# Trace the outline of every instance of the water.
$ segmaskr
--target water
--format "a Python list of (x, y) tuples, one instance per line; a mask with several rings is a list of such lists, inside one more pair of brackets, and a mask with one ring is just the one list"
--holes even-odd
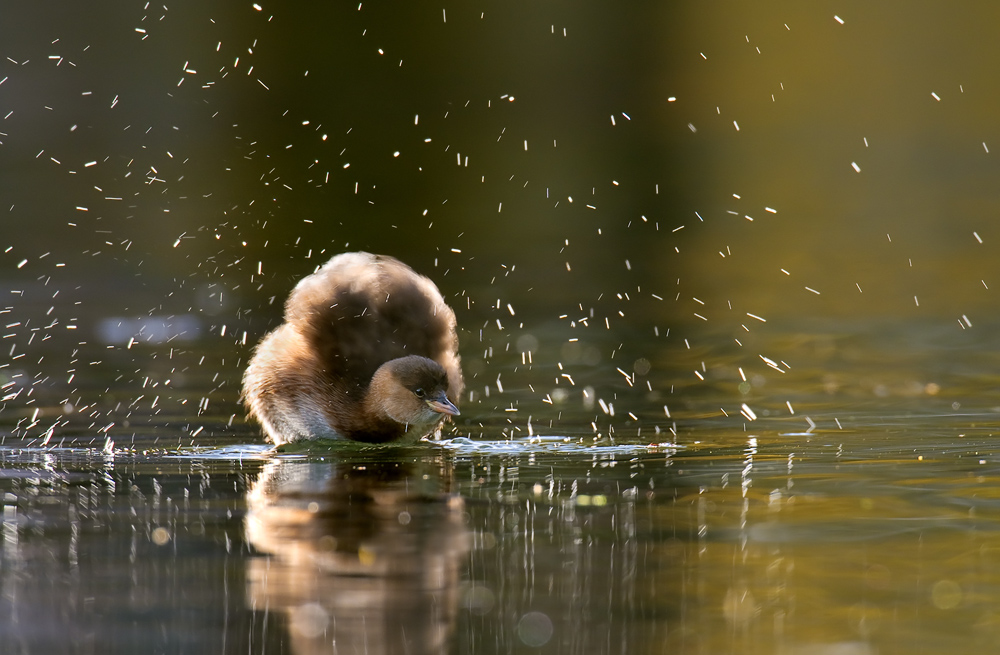
[[(462, 422), (447, 429), (440, 440), (402, 448), (337, 444), (272, 451), (219, 387), (231, 389), (240, 371), (231, 365), (174, 382), (160, 401), (211, 410), (184, 416), (133, 407), (128, 420), (96, 435), (74, 410), (44, 443), (46, 421), (33, 428), (10, 418), (0, 455), (3, 542), (0, 551), (0, 631), (6, 652), (243, 652), (614, 653), (835, 653), (950, 652), (994, 643), (1000, 544), (1000, 458), (991, 444), (999, 413), (989, 357), (992, 336), (945, 325), (896, 324), (861, 332), (856, 325), (798, 326), (757, 335), (759, 345), (785, 353), (786, 372), (722, 353), (693, 392), (681, 389), (693, 362), (652, 363), (648, 385), (629, 386), (614, 367), (582, 363), (562, 369), (590, 382), (592, 395), (617, 403), (613, 418), (576, 388), (557, 404), (519, 384), (513, 366), (501, 374), (512, 383), (463, 406)], [(165, 345), (110, 349), (106, 361), (170, 357)], [(174, 353), (173, 369), (208, 356), (197, 341)], [(55, 389), (34, 394), (43, 415), (60, 410)], [(94, 409), (122, 421), (118, 397)], [(553, 363), (535, 363), (535, 380), (559, 370)], [(744, 402), (757, 419), (739, 414)]]

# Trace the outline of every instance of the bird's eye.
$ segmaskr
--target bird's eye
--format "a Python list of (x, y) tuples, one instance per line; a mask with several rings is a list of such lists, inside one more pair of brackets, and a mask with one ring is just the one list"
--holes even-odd
[(421, 388), (419, 388), (413, 391), (418, 398), (424, 398), (425, 394), (424, 390)]

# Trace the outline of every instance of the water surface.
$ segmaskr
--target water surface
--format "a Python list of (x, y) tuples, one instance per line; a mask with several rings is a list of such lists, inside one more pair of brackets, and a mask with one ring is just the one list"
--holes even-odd
[[(193, 366), (190, 375), (162, 390), (157, 408), (186, 399), (187, 415), (155, 411), (118, 384), (94, 408), (68, 409), (51, 391), (37, 390), (38, 418), (8, 419), (0, 457), (3, 544), (0, 553), (0, 632), (9, 652), (518, 653), (935, 653), (990, 646), (997, 639), (1000, 572), (1000, 462), (992, 443), (998, 412), (986, 330), (895, 324), (864, 332), (851, 325), (766, 332), (756, 344), (786, 355), (777, 368), (724, 347), (700, 378), (692, 373), (700, 361), (651, 362), (647, 384), (629, 384), (615, 367), (533, 363), (534, 383), (551, 373), (552, 388), (519, 386), (515, 366), (502, 370), (509, 383), (466, 399), (461, 420), (439, 440), (403, 447), (325, 446), (274, 452), (243, 419), (234, 395), (239, 369)], [(172, 352), (174, 372), (211, 354), (195, 342)], [(588, 396), (578, 384), (552, 399), (560, 369), (587, 381)], [(154, 362), (171, 353), (165, 344), (141, 354)], [(135, 358), (135, 347), (107, 351), (111, 357)], [(66, 418), (53, 430), (45, 429), (56, 411)]]

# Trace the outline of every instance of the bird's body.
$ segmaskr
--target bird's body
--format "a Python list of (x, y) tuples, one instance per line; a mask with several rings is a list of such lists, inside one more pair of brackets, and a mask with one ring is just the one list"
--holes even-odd
[(459, 414), (451, 399), (456, 401), (463, 388), (454, 315), (433, 283), (394, 258), (359, 252), (339, 254), (297, 284), (285, 304), (285, 322), (260, 341), (243, 378), (243, 397), (251, 415), (261, 422), (268, 437), (277, 444), (316, 438), (345, 438), (374, 443), (422, 437), (436, 430), (447, 415)]

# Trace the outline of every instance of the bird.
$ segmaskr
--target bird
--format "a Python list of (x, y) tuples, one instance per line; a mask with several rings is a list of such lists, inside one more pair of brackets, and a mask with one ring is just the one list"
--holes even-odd
[(343, 439), (373, 443), (417, 440), (438, 430), (448, 417), (461, 415), (456, 403), (464, 387), (459, 354), (455, 314), (432, 281), (393, 257), (362, 252), (338, 253), (318, 269), (298, 282), (285, 303), (283, 324), (264, 336), (255, 349), (244, 374), (242, 395), (249, 415), (260, 423), (268, 439), (277, 445), (317, 439)]

